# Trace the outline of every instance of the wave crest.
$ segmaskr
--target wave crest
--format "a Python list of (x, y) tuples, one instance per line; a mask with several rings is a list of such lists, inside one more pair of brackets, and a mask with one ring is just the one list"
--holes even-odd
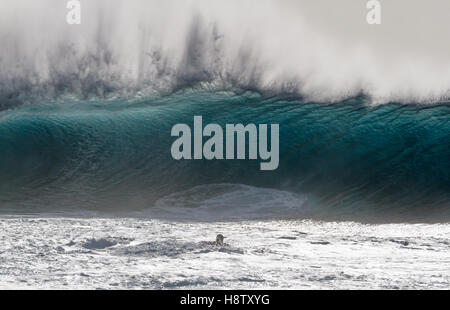
[[(405, 0), (382, 5), (390, 14), (379, 28), (368, 28), (364, 21), (365, 11), (359, 4), (328, 2), (313, 4), (309, 1), (258, 1), (257, 7), (253, 1), (155, 0), (118, 1), (114, 6), (104, 0), (83, 1), (81, 26), (66, 26), (64, 19), (67, 12), (64, 1), (44, 0), (32, 2), (24, 0), (6, 0), (2, 2), (0, 36), (2, 47), (0, 54), (0, 94), (39, 93), (54, 95), (69, 92), (82, 97), (143, 92), (168, 92), (193, 84), (207, 82), (220, 88), (240, 87), (250, 89), (293, 92), (317, 101), (337, 101), (362, 94), (368, 96), (374, 103), (397, 102), (433, 102), (448, 98), (450, 83), (450, 45), (439, 38), (448, 37), (448, 17), (436, 24), (434, 17), (448, 11), (448, 3), (436, 3), (427, 11), (416, 1), (407, 1), (407, 6), (413, 11), (422, 12), (422, 20), (433, 22), (417, 25), (410, 21), (403, 21), (408, 27), (397, 26), (394, 19), (404, 16)], [(422, 37), (420, 41), (410, 34), (415, 32)], [(326, 15), (326, 11), (334, 11), (336, 16)], [(326, 10), (318, 8), (326, 4)]]

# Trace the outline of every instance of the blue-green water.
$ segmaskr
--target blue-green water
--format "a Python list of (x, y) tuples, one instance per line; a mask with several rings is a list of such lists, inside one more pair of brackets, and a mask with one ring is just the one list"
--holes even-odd
[[(446, 104), (425, 105), (389, 104), (369, 106), (362, 97), (331, 104), (307, 102), (297, 97), (281, 96), (267, 96), (252, 92), (215, 92), (184, 90), (170, 95), (131, 100), (127, 99), (47, 102), (43, 100), (0, 111), (0, 209), (4, 212), (30, 212), (74, 210), (131, 211), (150, 209), (162, 197), (201, 185), (229, 183), (285, 191), (307, 198), (309, 209), (300, 216), (352, 218), (356, 216), (385, 220), (417, 218), (435, 220), (449, 220), (450, 211), (450, 106)], [(203, 123), (234, 124), (280, 124), (280, 166), (275, 171), (260, 171), (259, 160), (188, 160), (174, 161), (169, 150), (175, 138), (171, 137), (171, 128), (178, 123), (193, 125), (194, 115), (202, 115)], [(278, 208), (274, 202), (271, 208)]]

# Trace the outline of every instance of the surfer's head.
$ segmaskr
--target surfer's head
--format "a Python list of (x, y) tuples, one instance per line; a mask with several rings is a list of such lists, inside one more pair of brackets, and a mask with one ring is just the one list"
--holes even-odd
[(223, 245), (224, 238), (225, 238), (222, 234), (218, 234), (216, 237), (216, 244), (219, 245)]

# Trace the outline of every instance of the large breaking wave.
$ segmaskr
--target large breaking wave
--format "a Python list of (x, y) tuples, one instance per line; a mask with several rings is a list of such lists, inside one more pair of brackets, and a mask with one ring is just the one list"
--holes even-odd
[[(183, 202), (188, 208), (211, 206), (228, 210), (238, 217), (249, 211), (248, 204), (254, 204), (255, 215), (291, 215), (306, 212), (310, 214), (337, 214), (347, 217), (362, 213), (366, 215), (386, 217), (391, 214), (438, 216), (442, 219), (449, 215), (450, 190), (450, 140), (449, 105), (426, 106), (390, 104), (371, 107), (358, 98), (332, 104), (306, 102), (302, 99), (283, 96), (267, 96), (252, 92), (237, 93), (184, 90), (171, 95), (137, 100), (93, 101), (84, 102), (65, 100), (59, 104), (31, 104), (0, 113), (0, 202), (2, 210), (21, 211), (84, 209), (108, 211), (133, 211), (156, 207), (175, 207)], [(169, 150), (174, 139), (170, 135), (172, 126), (177, 123), (192, 124), (194, 115), (202, 115), (205, 123), (217, 123), (223, 126), (227, 123), (280, 123), (280, 167), (274, 171), (260, 171), (258, 161), (239, 160), (193, 161), (174, 161)], [(231, 186), (219, 186), (213, 184), (244, 184), (251, 187)], [(258, 193), (256, 188), (269, 190)], [(261, 202), (254, 197), (266, 197)]]
[[(354, 216), (387, 220), (411, 218), (445, 220), (450, 219), (450, 125), (449, 121), (450, 45), (444, 38), (448, 37), (448, 17), (435, 18), (448, 11), (449, 4), (437, 1), (432, 9), (425, 9), (416, 1), (407, 1), (411, 12), (421, 12), (423, 21), (436, 21), (418, 26), (406, 19), (397, 25), (406, 1), (384, 4), (384, 10), (390, 11), (380, 28), (365, 28), (365, 5), (347, 1), (342, 11), (341, 1), (231, 1), (198, 0), (130, 1), (82, 1), (82, 25), (73, 27), (65, 24), (66, 2), (54, 0), (0, 2), (0, 211), (5, 212), (30, 212), (76, 210), (113, 211), (159, 210), (166, 215), (197, 216), (216, 214), (223, 218), (309, 216), (350, 218)], [(170, 154), (172, 125), (192, 122), (194, 115), (201, 115), (207, 123), (280, 123), (280, 166), (278, 170), (262, 172), (254, 161), (174, 161)], [(318, 3), (327, 5), (328, 10), (318, 10)]]

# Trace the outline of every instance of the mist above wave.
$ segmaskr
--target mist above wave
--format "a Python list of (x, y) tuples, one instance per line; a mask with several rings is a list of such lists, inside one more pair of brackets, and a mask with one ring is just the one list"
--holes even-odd
[(297, 93), (312, 100), (323, 101), (336, 101), (363, 94), (375, 102), (426, 102), (442, 100), (449, 98), (450, 72), (450, 44), (443, 42), (450, 28), (447, 19), (437, 18), (450, 6), (441, 0), (428, 4), (420, 24), (413, 23), (417, 18), (413, 14), (425, 9), (416, 1), (408, 1), (412, 18), (398, 21), (403, 15), (405, 0), (385, 5), (386, 17), (379, 28), (370, 28), (365, 22), (365, 6), (346, 0), (338, 3), (322, 0), (313, 5), (310, 1), (256, 1), (157, 0), (115, 1), (114, 5), (104, 0), (82, 1), (82, 25), (68, 25), (65, 20), (67, 12), (65, 1), (49, 0), (31, 1), (19, 0), (5, 0), (1, 2), (0, 25), (0, 94), (36, 92), (54, 95), (66, 91), (82, 96), (127, 93), (172, 91), (184, 86), (202, 83), (218, 88), (238, 87)]

